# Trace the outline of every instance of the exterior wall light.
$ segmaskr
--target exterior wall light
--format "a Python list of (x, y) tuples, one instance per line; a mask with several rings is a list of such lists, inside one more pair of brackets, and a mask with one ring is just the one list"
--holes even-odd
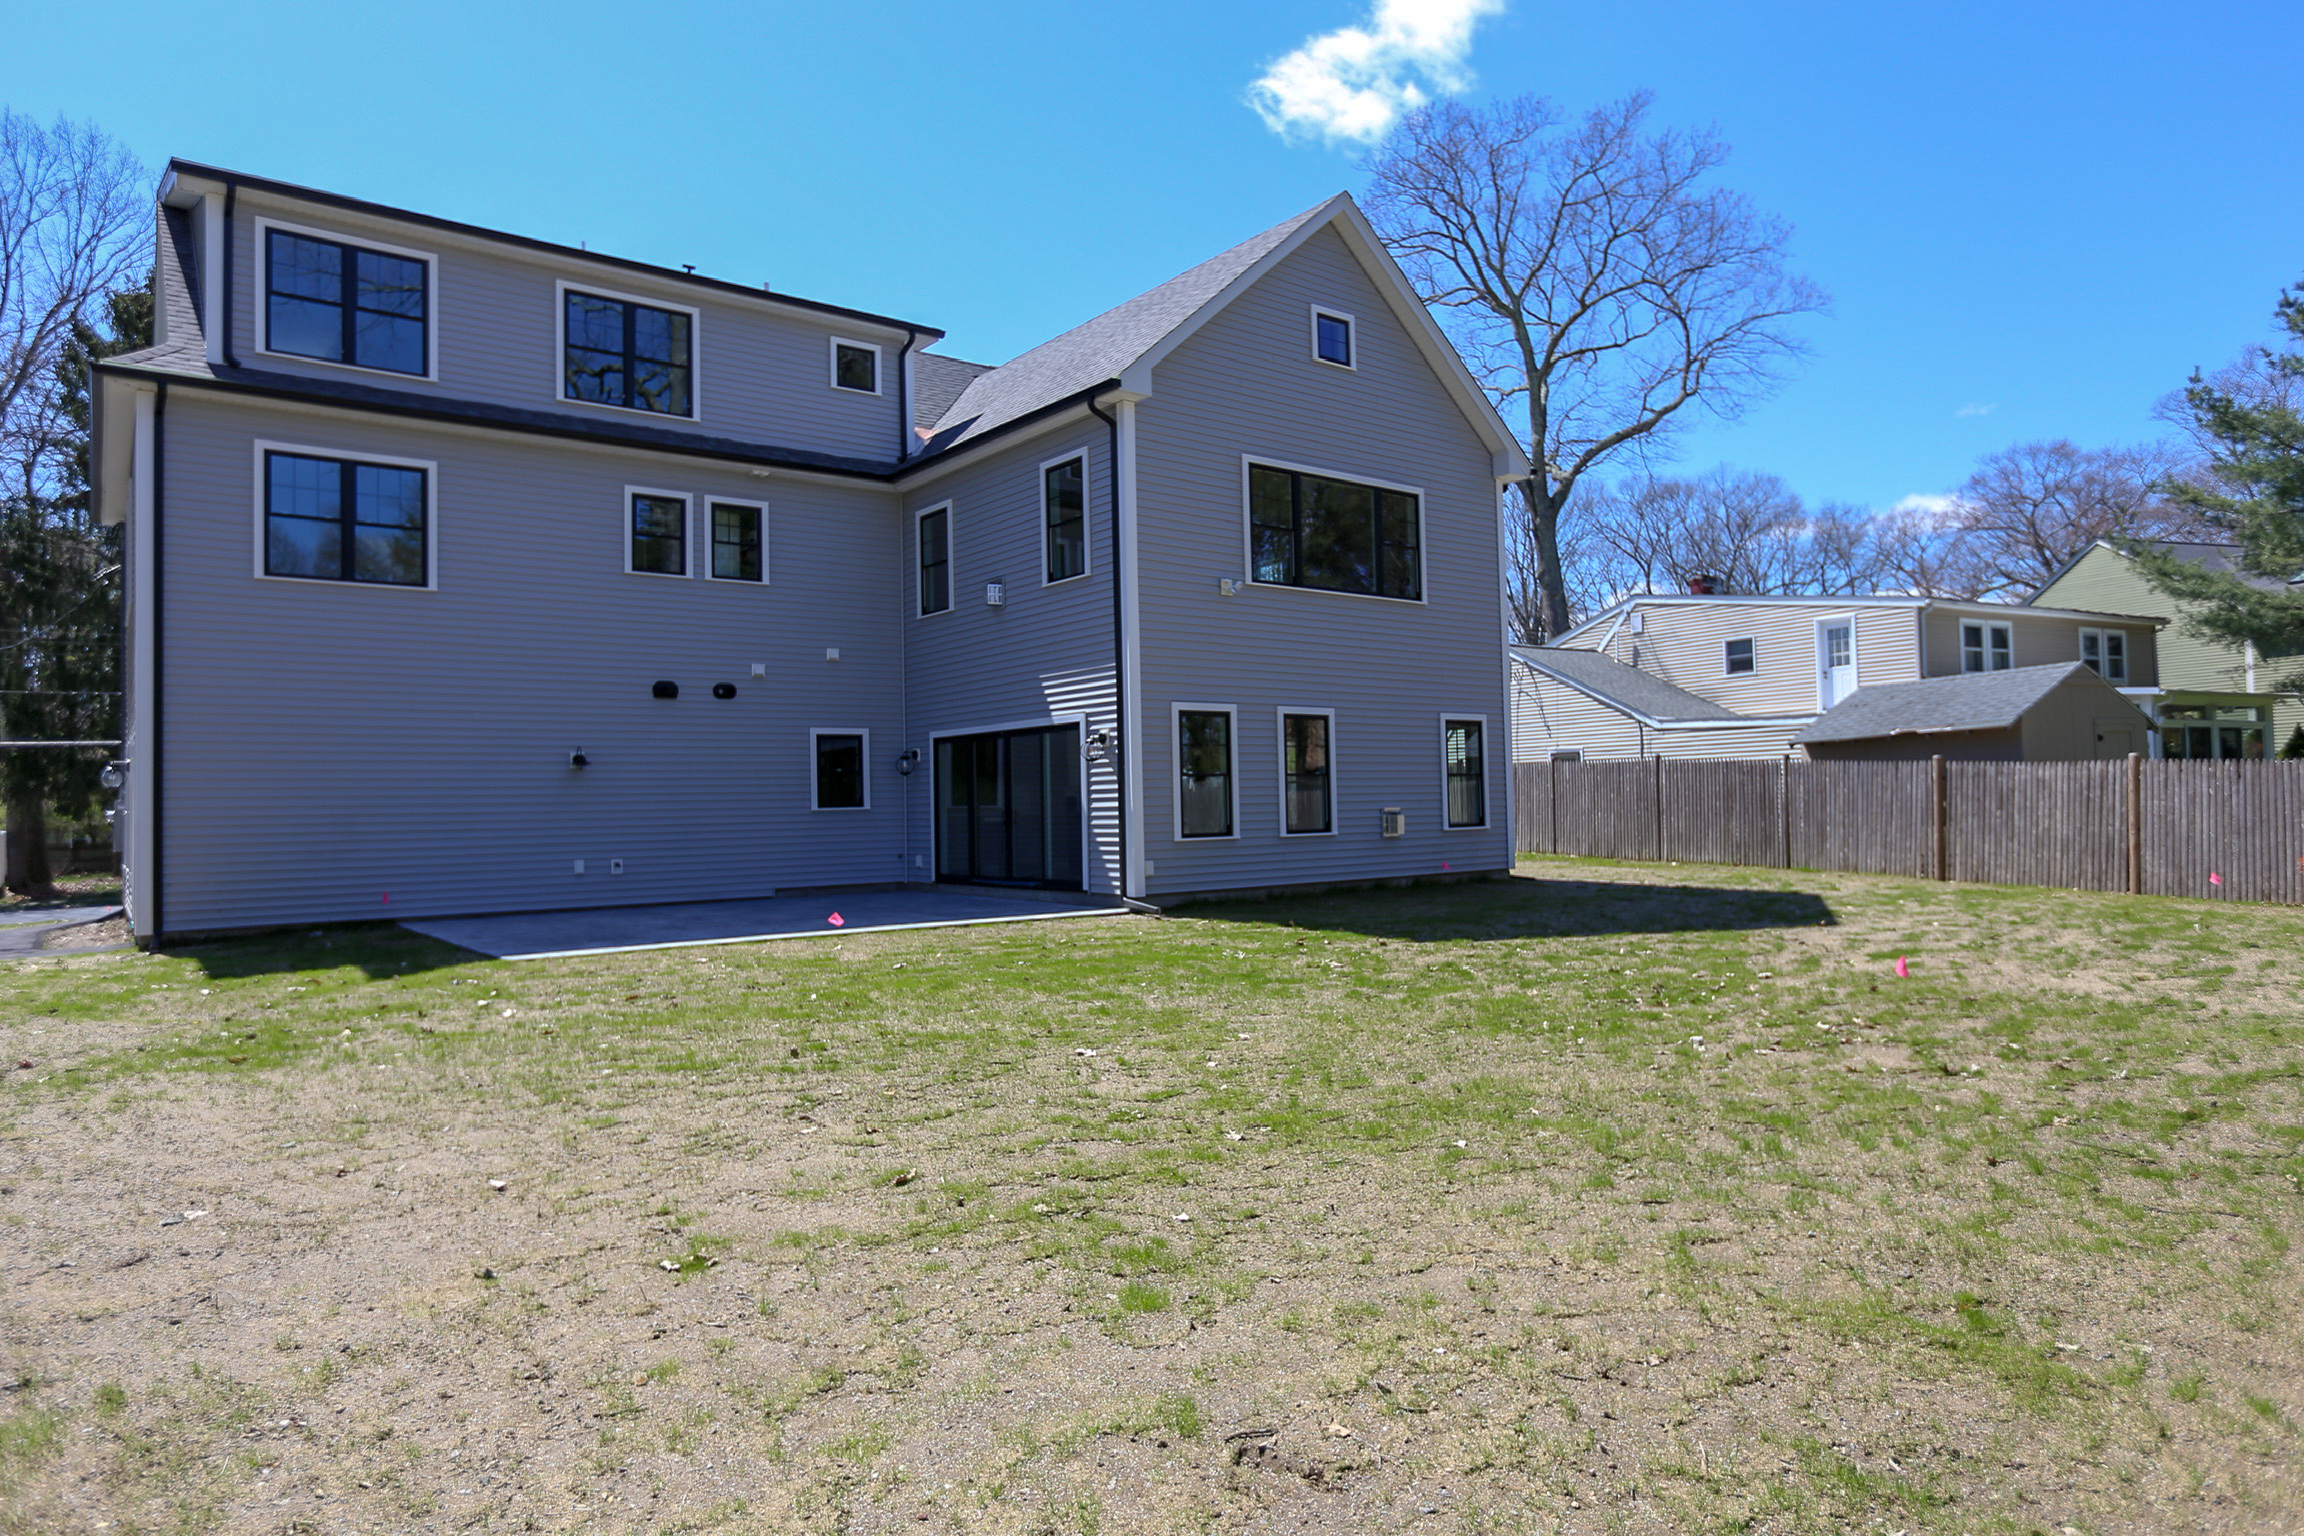
[(125, 786), (127, 764), (123, 762), (114, 762), (106, 765), (100, 772), (98, 778), (101, 786), (110, 790), (117, 790)]
[(589, 760), (583, 749), (577, 748), (570, 753), (568, 761), (570, 768), (580, 770), (588, 766)]
[(908, 748), (897, 757), (895, 767), (899, 775), (908, 776), (913, 773), (920, 763), (922, 756), (919, 750)]

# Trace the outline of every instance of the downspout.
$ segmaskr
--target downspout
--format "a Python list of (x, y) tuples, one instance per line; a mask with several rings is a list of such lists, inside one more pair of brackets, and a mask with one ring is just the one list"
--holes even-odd
[(1117, 416), (1108, 413), (1091, 396), (1088, 409), (1107, 424), (1112, 494), (1112, 605), (1114, 628), (1115, 745), (1113, 753), (1118, 861), (1118, 893), (1124, 901), (1129, 900), (1128, 827), (1128, 799), (1125, 774), (1121, 769), (1121, 753), (1133, 751), (1132, 732), (1124, 733), (1116, 728), (1125, 723), (1125, 696), (1126, 646), (1122, 594), (1123, 581), (1120, 476), (1120, 426)]
[(897, 461), (900, 465), (909, 459), (914, 445), (913, 397), (909, 369), (909, 355), (917, 343), (920, 333), (915, 329), (908, 326), (905, 342), (899, 353), (900, 442)]
[(237, 181), (227, 178), (223, 230), (223, 267), (221, 287), (221, 320), (224, 361), (236, 370), (240, 365), (234, 350), (233, 298), (235, 238), (235, 216)]
[[(920, 334), (908, 325), (905, 343), (898, 354), (900, 438), (897, 462), (900, 466), (909, 458), (913, 442), (913, 400), (908, 357)], [(905, 599), (899, 582), (897, 623), (903, 642), (898, 646), (899, 690), (902, 711), (899, 739), (910, 751), (909, 686), (909, 659), (912, 629), (906, 622)], [(902, 787), (904, 852), (900, 883), (908, 885), (915, 883), (917, 848), (912, 840), (914, 798), (920, 792), (907, 782)], [(899, 556), (897, 567), (900, 571), (910, 523), (905, 513), (906, 496), (900, 489), (897, 493)], [(923, 760), (929, 769), (928, 790), (932, 826), (934, 814), (934, 767), (932, 742), (929, 756)], [(931, 847), (929, 877), (931, 883), (936, 879), (936, 851)]]
[(153, 416), (151, 519), (152, 611), (151, 740), (137, 747), (138, 764), (129, 771), (149, 773), (149, 803), (152, 826), (149, 912), (151, 916), (150, 948), (158, 949), (164, 932), (165, 815), (162, 741), (165, 706), (164, 678), (165, 656), (165, 584), (163, 556), (165, 539), (165, 408), (168, 395), (167, 380), (157, 380)]

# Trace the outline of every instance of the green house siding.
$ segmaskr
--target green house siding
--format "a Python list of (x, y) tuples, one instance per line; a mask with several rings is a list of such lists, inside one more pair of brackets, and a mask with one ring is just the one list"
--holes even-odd
[(2161, 686), (2167, 690), (2161, 706), (2255, 706), (2270, 709), (2266, 749), (2275, 753), (2304, 719), (2304, 701), (2271, 693), (2262, 686), (2295, 664), (2282, 658), (2257, 663), (2258, 691), (2249, 691), (2246, 658), (2239, 648), (2196, 634), (2183, 622), (2176, 602), (2151, 584), (2126, 556), (2100, 543), (2033, 597), (2034, 605), (2168, 618), (2172, 620), (2160, 633), (2158, 648)]

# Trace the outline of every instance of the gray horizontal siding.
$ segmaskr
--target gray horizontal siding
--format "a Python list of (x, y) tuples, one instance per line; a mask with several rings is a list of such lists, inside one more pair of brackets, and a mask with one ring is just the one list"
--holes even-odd
[[(366, 216), (243, 193), (235, 211), (232, 316), (234, 344), (242, 364), (293, 374), (672, 428), (880, 460), (894, 459), (902, 433), (896, 362), (901, 339), (868, 334), (830, 317), (815, 319), (740, 302), (691, 285), (569, 261)], [(263, 252), (255, 233), (258, 218), (432, 254), (437, 268), (436, 383), (258, 352), (263, 330)], [(561, 402), (557, 283), (562, 280), (590, 289), (697, 309), (697, 416), (676, 418)], [(829, 345), (836, 334), (882, 345), (882, 391), (877, 397), (830, 388)]]
[[(1117, 727), (1112, 570), (1112, 487), (1108, 429), (1099, 421), (1032, 438), (909, 493), (897, 561), (903, 574), (899, 620), (905, 637), (907, 744), (929, 755), (933, 735), (1080, 714), (1091, 731)], [(1089, 571), (1085, 577), (1045, 586), (1040, 467), (1076, 452), (1088, 457), (1087, 516)], [(1118, 891), (1118, 776), (1110, 756), (1085, 770), (1089, 825), (1084, 867), (1089, 890)], [(952, 609), (920, 617), (912, 512), (950, 502)], [(933, 774), (923, 770), (910, 780), (919, 874), (933, 868)], [(1004, 605), (991, 607), (984, 601), (986, 583), (998, 581), (1006, 588)]]
[[(1139, 407), (1144, 720), (1146, 846), (1153, 893), (1506, 868), (1510, 762), (1495, 490), (1489, 454), (1339, 236), (1325, 231), (1311, 239), (1158, 366), (1154, 397)], [(1426, 604), (1266, 587), (1219, 596), (1218, 578), (1246, 576), (1241, 453), (1423, 488)], [(1172, 703), (1237, 705), (1238, 839), (1175, 839)], [(1283, 836), (1277, 711), (1285, 705), (1336, 710), (1335, 836)], [(1439, 718), (1443, 712), (1485, 715), (1489, 825), (1480, 831), (1445, 831)], [(1356, 316), (1359, 370), (1347, 373), (1311, 359), (1310, 305), (1338, 306)], [(1408, 835), (1383, 839), (1379, 813), (1391, 805), (1407, 812)]]
[[(901, 730), (901, 657), (886, 616), (897, 603), (894, 493), (755, 477), (686, 461), (377, 422), (177, 391), (167, 412), (164, 920), (173, 929), (756, 895), (782, 886), (902, 879), (907, 828), (893, 760)], [(342, 451), (437, 460), (437, 591), (278, 581), (254, 576), (253, 441), (259, 437)], [(709, 494), (769, 502), (769, 586), (624, 574), (621, 498), (628, 482), (695, 493), (694, 538)], [(869, 727), (874, 810), (818, 813), (810, 809), (809, 727)], [(658, 677), (681, 683), (677, 702), (648, 697)], [(738, 686), (732, 702), (709, 696), (718, 680)], [(579, 773), (566, 760), (579, 745), (593, 762)]]

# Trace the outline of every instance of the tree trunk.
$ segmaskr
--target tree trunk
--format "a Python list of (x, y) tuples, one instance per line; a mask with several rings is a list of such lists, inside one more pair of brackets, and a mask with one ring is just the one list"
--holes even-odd
[(8, 803), (6, 815), (6, 856), (4, 882), (6, 891), (36, 899), (54, 896), (55, 890), (47, 852), (47, 834), (44, 803), (35, 798)]
[(1551, 643), (1571, 627), (1570, 609), (1561, 562), (1558, 533), (1559, 513), (1565, 500), (1533, 478), (1522, 482), (1520, 487), (1530, 520), (1539, 562), (1537, 575), (1544, 628), (1543, 643)]

